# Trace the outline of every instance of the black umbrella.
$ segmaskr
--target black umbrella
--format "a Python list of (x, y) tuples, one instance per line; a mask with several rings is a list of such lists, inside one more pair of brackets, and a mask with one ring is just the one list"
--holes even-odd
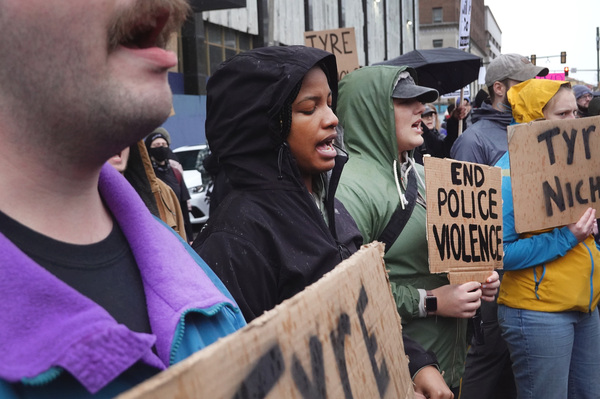
[(449, 47), (424, 50), (415, 50), (402, 55), (393, 59), (374, 64), (377, 65), (384, 65), (409, 66), (415, 68), (417, 73), (419, 85), (436, 89), (440, 95), (450, 93), (460, 89), (477, 79), (482, 61), (480, 57), (457, 49)]

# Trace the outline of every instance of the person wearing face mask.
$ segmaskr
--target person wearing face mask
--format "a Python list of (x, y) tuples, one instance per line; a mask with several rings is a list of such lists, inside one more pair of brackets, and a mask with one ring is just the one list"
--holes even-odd
[(139, 195), (146, 206), (154, 216), (158, 217), (162, 220), (180, 235), (183, 239), (187, 241), (183, 216), (179, 201), (173, 190), (167, 184), (157, 177), (152, 166), (152, 162), (144, 143), (142, 140), (124, 149), (119, 153), (110, 158), (108, 162), (127, 179)]
[(146, 137), (145, 142), (146, 147), (151, 160), (154, 171), (157, 177), (168, 185), (174, 192), (179, 202), (183, 216), (186, 235), (191, 243), (193, 235), (193, 231), (189, 217), (189, 205), (190, 195), (184, 181), (182, 172), (175, 167), (171, 161), (173, 154), (169, 147), (170, 143), (170, 137), (164, 128), (157, 128), (154, 132)]
[[(600, 252), (595, 243), (593, 233), (597, 233), (596, 211), (589, 207), (575, 224), (519, 234), (515, 230), (515, 219), (510, 172), (509, 151), (495, 165), (502, 168), (504, 276), (498, 295), (498, 319), (503, 337), (508, 345), (519, 398), (597, 398), (600, 391), (600, 322), (597, 305), (600, 299)], [(576, 99), (568, 82), (533, 79), (514, 86), (508, 92), (508, 98), (513, 110), (512, 114), (516, 123), (526, 123), (541, 119), (551, 120), (575, 119), (577, 114)]]

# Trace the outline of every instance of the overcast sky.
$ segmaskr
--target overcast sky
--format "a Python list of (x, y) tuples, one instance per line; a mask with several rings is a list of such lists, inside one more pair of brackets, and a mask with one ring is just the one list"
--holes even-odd
[[(571, 69), (569, 76), (582, 80), (591, 85), (597, 85), (597, 71), (596, 28), (600, 26), (600, 0), (484, 0), (485, 5), (489, 6), (502, 32), (502, 53), (517, 53), (527, 56), (535, 53), (537, 57), (537, 65), (549, 67), (550, 72), (562, 72), (565, 65)], [(567, 64), (560, 64), (560, 57), (546, 59), (542, 56), (559, 56), (561, 51), (567, 51)], [(577, 68), (577, 72), (573, 72), (573, 68)]]

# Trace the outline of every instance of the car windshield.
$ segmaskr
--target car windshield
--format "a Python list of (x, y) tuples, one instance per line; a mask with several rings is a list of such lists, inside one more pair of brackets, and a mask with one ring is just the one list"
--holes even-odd
[(197, 161), (200, 150), (191, 150), (187, 151), (176, 152), (176, 155), (184, 170), (192, 170), (197, 169), (196, 164), (197, 166)]

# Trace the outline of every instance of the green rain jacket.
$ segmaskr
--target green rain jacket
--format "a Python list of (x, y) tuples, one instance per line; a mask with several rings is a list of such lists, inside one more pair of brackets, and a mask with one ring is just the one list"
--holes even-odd
[[(396, 137), (393, 101), (391, 95), (400, 73), (406, 69), (414, 76), (414, 70), (405, 67), (369, 66), (352, 72), (340, 81), (337, 113), (344, 130), (344, 142), (349, 153), (349, 161), (346, 165), (336, 194), (356, 221), (366, 243), (376, 240), (383, 231), (400, 201), (394, 173), (395, 160), (399, 180), (401, 161), (398, 154)], [(433, 289), (449, 283), (446, 274), (433, 274), (429, 273), (426, 233), (426, 208), (417, 202), (408, 223), (384, 257), (389, 274), (393, 295), (402, 321), (404, 333), (417, 341), (427, 350), (432, 350), (436, 354), (447, 385), (458, 388), (463, 371), (467, 348), (467, 320), (441, 317), (419, 318), (419, 289)], [(424, 183), (424, 172), (421, 165), (416, 165), (417, 171)], [(419, 192), (425, 199), (425, 190), (419, 182)], [(401, 181), (402, 192), (406, 188)]]

